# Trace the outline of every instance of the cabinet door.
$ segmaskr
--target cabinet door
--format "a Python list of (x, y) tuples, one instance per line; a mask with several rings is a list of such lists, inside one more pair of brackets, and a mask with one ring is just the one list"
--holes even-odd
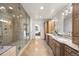
[(79, 52), (75, 50), (70, 47), (65, 45), (65, 56), (78, 56), (79, 54), (77, 53)]
[(55, 54), (55, 49), (56, 51), (54, 39), (53, 38), (49, 36), (49, 40), (48, 43), (53, 52), (54, 56)]
[(56, 46), (54, 45), (56, 45), (54, 40), (53, 39), (52, 50), (54, 55), (56, 56)]
[(65, 45), (64, 49), (65, 53), (64, 51), (66, 57), (67, 56), (71, 56), (70, 52), (71, 54), (71, 49), (67, 46)]
[(79, 37), (72, 37), (73, 41), (71, 42), (78, 44), (79, 44)]
[(73, 38), (72, 39), (73, 43), (79, 44), (79, 3), (73, 3), (72, 6), (73, 4), (73, 9), (72, 18), (73, 16), (72, 21), (73, 22), (72, 25), (73, 23), (72, 28), (73, 26), (72, 31), (72, 36)]
[(55, 46), (56, 48), (55, 47), (56, 51), (55, 54), (56, 52), (56, 56), (60, 56), (61, 54), (61, 46), (59, 42), (55, 42)]
[(56, 56), (60, 56), (61, 54), (60, 55), (61, 51), (60, 53), (60, 47), (58, 46), (56, 46), (56, 50), (55, 54), (56, 52)]
[(45, 39), (48, 45), (49, 36), (47, 35), (45, 35)]
[(79, 3), (74, 3), (72, 4), (73, 8), (73, 17), (75, 17), (79, 14), (78, 10), (79, 12)]
[(74, 19), (73, 22), (73, 36), (79, 36), (79, 17), (78, 17)]
[(70, 53), (69, 54), (66, 50), (65, 52), (65, 56), (71, 56)]

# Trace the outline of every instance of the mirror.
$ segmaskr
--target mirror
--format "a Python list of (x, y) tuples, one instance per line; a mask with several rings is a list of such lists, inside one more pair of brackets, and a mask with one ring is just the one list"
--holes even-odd
[(57, 13), (57, 15), (52, 19), (56, 20), (55, 25), (55, 31), (57, 34), (57, 35), (65, 37), (72, 37), (72, 4), (69, 4), (66, 6), (61, 10), (59, 10), (61, 11)]

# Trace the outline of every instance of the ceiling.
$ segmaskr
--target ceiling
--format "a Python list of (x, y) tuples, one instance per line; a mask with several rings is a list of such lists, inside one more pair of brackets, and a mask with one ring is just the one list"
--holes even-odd
[[(68, 4), (66, 3), (22, 3), (23, 6), (26, 11), (30, 16), (32, 19), (49, 19), (53, 17), (51, 16), (53, 16), (60, 10), (65, 6)], [(42, 5), (44, 8), (42, 11), (40, 8)]]

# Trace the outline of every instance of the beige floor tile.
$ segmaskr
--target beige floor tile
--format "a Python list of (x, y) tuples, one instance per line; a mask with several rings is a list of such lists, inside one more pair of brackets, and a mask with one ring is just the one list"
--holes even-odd
[(40, 39), (35, 39), (31, 40), (30, 44), (24, 49), (20, 55), (25, 56), (52, 56), (53, 54), (51, 48), (47, 45), (45, 41)]

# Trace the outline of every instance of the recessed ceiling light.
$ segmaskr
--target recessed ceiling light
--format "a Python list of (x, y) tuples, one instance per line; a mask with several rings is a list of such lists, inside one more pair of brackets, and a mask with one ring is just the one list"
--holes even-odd
[(40, 9), (43, 10), (44, 8), (44, 6), (41, 6)]
[(9, 7), (9, 9), (14, 9), (11, 7)]
[(1, 6), (0, 9), (5, 9), (5, 7), (3, 6)]

